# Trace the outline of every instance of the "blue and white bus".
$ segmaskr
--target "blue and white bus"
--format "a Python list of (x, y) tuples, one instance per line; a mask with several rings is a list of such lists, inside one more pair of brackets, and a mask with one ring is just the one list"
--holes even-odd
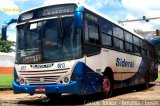
[(23, 13), (19, 16), (16, 27), (17, 29), (16, 56), (14, 72), (14, 81), (13, 83), (14, 93), (24, 93), (35, 94), (39, 93), (46, 94), (47, 97), (51, 98), (60, 96), (63, 93), (71, 93), (80, 95), (87, 94), (91, 94), (101, 92), (107, 97), (111, 96), (112, 90), (125, 87), (144, 84), (148, 87), (150, 81), (156, 81), (158, 73), (157, 56), (155, 47), (141, 36), (133, 32), (128, 30), (122, 26), (101, 14), (80, 3), (63, 3), (65, 4), (60, 4), (41, 7), (30, 10)]

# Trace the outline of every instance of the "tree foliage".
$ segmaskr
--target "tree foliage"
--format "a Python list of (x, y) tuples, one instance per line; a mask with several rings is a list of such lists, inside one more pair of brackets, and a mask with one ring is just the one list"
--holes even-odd
[[(14, 41), (2, 40), (0, 37), (0, 52), (4, 52), (7, 53), (15, 51), (13, 48), (15, 46), (15, 42)], [(1, 33), (0, 35), (1, 37)]]

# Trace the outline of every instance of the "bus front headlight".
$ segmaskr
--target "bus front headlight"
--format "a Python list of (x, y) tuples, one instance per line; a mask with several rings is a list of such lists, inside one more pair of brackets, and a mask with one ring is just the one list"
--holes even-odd
[(22, 78), (19, 79), (20, 84), (25, 84), (25, 80)]
[(64, 83), (69, 83), (70, 79), (67, 77), (64, 78)]

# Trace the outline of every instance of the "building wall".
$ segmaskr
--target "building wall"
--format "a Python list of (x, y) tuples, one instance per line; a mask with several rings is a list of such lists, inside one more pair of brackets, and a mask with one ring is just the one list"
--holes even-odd
[(14, 70), (13, 66), (14, 68), (15, 53), (4, 53), (0, 52), (0, 74), (13, 74), (13, 68)]

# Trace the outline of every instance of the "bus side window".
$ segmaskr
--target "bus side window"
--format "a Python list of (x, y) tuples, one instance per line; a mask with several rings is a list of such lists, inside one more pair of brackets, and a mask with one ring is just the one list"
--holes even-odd
[(103, 33), (101, 33), (102, 39), (102, 45), (112, 47), (112, 37), (110, 35)]
[(124, 39), (123, 30), (120, 28), (116, 26), (113, 26), (113, 36), (114, 36), (113, 40), (114, 44), (114, 48), (121, 51), (124, 51)]
[(102, 45), (106, 47), (112, 47), (112, 24), (106, 20), (102, 19), (100, 21), (101, 31), (101, 35)]
[(136, 55), (141, 55), (141, 51), (140, 47), (134, 45), (134, 51)]
[(141, 55), (141, 51), (140, 42), (140, 38), (136, 37), (138, 36), (133, 36), (134, 49), (134, 53), (137, 55)]
[(85, 39), (87, 43), (96, 44), (94, 45), (99, 45), (100, 44), (100, 40), (99, 35), (98, 25), (88, 20), (86, 20), (85, 23)]
[(133, 45), (132, 42), (133, 44), (133, 39), (131, 38), (133, 38), (131, 33), (127, 32), (128, 31), (124, 31), (125, 44), (125, 48), (126, 52), (131, 53), (132, 55), (133, 51)]

